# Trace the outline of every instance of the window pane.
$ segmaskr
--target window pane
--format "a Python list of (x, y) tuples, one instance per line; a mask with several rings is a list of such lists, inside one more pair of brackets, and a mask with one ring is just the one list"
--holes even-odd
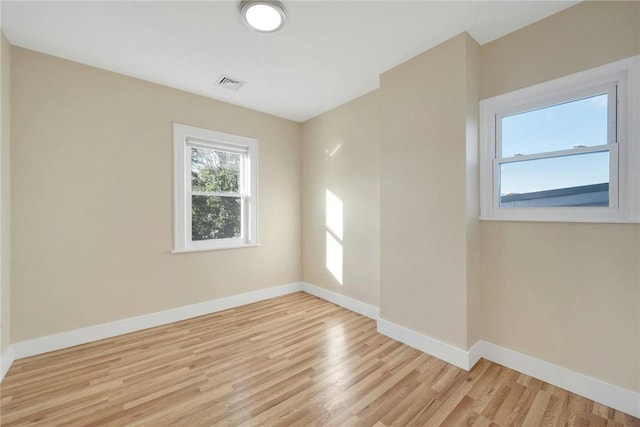
[(192, 195), (192, 241), (229, 238), (237, 238), (241, 237), (241, 197), (225, 197)]
[(191, 173), (192, 191), (225, 192), (239, 192), (239, 187), (240, 166), (241, 158), (240, 154), (211, 149), (191, 147)]
[(509, 116), (502, 118), (502, 157), (510, 157), (514, 156), (571, 149), (575, 147), (603, 145), (608, 143), (608, 94), (600, 95)]
[(500, 164), (500, 208), (517, 207), (599, 206), (609, 206), (609, 152), (593, 153)]

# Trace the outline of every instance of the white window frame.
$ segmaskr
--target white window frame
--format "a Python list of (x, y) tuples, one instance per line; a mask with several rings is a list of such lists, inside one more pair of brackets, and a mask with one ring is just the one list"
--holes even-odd
[[(174, 123), (173, 127), (174, 135), (174, 247), (171, 253), (176, 253), (258, 246), (257, 197), (257, 139), (234, 135), (206, 129)], [(193, 241), (191, 231), (192, 221), (191, 196), (199, 194), (240, 197), (242, 208), (242, 232), (239, 238), (216, 239)], [(197, 147), (239, 153), (242, 161), (239, 193), (214, 193), (191, 192), (191, 147)]]
[[(582, 72), (484, 100), (480, 102), (480, 170), (481, 220), (584, 222), (640, 222), (640, 133), (638, 115), (640, 111), (640, 55)], [(534, 208), (518, 207), (499, 208), (499, 170), (502, 163), (572, 155), (608, 151), (610, 155), (609, 207), (538, 207)], [(501, 118), (519, 112), (523, 112), (583, 98), (605, 92), (609, 94), (609, 111), (614, 111), (614, 116), (609, 116), (610, 124), (614, 121), (615, 126), (609, 126), (608, 144), (594, 147), (577, 148), (550, 153), (539, 153), (508, 158), (500, 158)]]

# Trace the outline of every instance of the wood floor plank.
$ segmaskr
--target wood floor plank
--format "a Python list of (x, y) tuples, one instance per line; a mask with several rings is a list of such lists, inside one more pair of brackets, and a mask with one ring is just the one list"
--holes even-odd
[(469, 373), (377, 333), (374, 321), (307, 294), (296, 293), (230, 310), (15, 361), (0, 387), (0, 426), (8, 426), (252, 426), (258, 425), (281, 426), (473, 426), (484, 427), (541, 425), (564, 426), (640, 427), (639, 419), (483, 359)]
[(543, 390), (539, 390), (531, 405), (529, 409), (526, 417), (524, 420), (523, 425), (541, 425), (542, 423), (543, 417), (550, 399), (551, 397), (551, 393), (547, 391)]

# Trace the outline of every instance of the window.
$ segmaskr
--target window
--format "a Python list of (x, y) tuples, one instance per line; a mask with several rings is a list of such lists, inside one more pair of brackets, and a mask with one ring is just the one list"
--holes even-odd
[(485, 100), (480, 103), (481, 195), (481, 219), (540, 221), (635, 222), (639, 220), (639, 154), (637, 109), (638, 97), (638, 56), (557, 80)]
[(174, 252), (179, 252), (244, 247), (257, 245), (257, 200), (256, 196), (257, 178), (257, 140), (174, 123)]

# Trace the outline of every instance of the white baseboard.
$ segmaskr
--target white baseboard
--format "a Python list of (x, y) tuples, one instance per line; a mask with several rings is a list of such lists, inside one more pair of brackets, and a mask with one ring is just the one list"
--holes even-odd
[(481, 342), (483, 341), (477, 341), (468, 351), (468, 353), (469, 369), (466, 370), (471, 370), (475, 365), (483, 356), (481, 352), (482, 348), (481, 347)]
[(626, 389), (545, 361), (492, 343), (480, 340), (467, 351), (424, 335), (381, 318), (378, 321), (378, 332), (442, 360), (466, 370), (471, 370), (481, 357), (574, 393), (636, 417), (640, 417), (640, 393)]
[(14, 353), (13, 346), (9, 344), (9, 346), (0, 356), (0, 384), (14, 361)]
[(14, 358), (18, 359), (78, 345), (166, 324), (216, 312), (288, 294), (302, 290), (302, 284), (298, 282), (209, 301), (130, 318), (33, 339), (13, 344)]
[(634, 416), (640, 418), (640, 393), (626, 389), (512, 350), (484, 341), (479, 341), (468, 351), (440, 341), (379, 317), (379, 308), (354, 299), (305, 282), (298, 282), (163, 311), (34, 339), (13, 344), (0, 357), (0, 382), (9, 369), (14, 360), (149, 328), (212, 313), (296, 292), (303, 291), (373, 319), (377, 320), (378, 332), (440, 359), (466, 370), (470, 370), (481, 357), (492, 361)]
[(311, 284), (303, 281), (302, 286), (302, 290), (310, 294), (343, 307), (352, 311), (370, 318), (376, 320), (379, 318), (379, 308), (344, 295)]
[(634, 416), (640, 418), (640, 393), (626, 389), (574, 371), (561, 367), (525, 354), (485, 341), (479, 341), (473, 348), (481, 357), (574, 393)]
[(466, 370), (470, 370), (474, 366), (470, 364), (469, 352), (452, 345), (443, 342), (381, 318), (379, 317), (377, 327), (378, 332), (428, 354)]

